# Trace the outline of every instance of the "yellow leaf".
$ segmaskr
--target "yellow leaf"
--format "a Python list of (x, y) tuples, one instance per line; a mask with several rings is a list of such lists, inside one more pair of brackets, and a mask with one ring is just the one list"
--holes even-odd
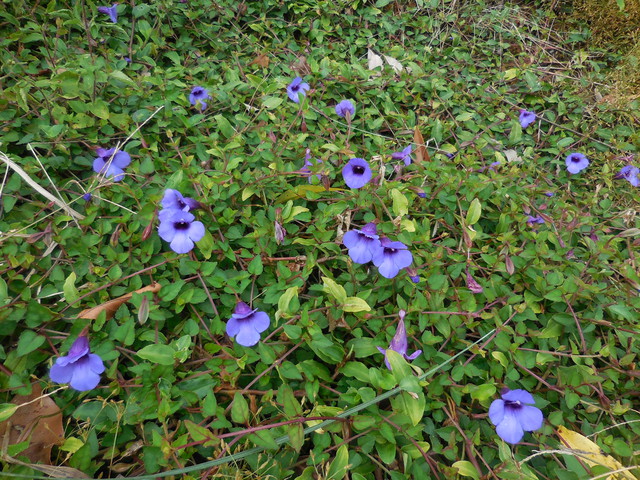
[[(598, 465), (607, 467), (614, 471), (626, 469), (623, 465), (611, 456), (604, 454), (602, 450), (598, 445), (582, 435), (576, 432), (569, 430), (563, 426), (559, 426), (557, 432), (562, 442), (575, 452), (577, 456), (590, 466), (596, 466)], [(639, 480), (627, 470), (619, 473), (607, 476), (607, 480)]]

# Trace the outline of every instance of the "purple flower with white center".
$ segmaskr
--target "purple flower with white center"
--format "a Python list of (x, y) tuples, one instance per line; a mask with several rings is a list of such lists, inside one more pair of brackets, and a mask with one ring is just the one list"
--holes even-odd
[(308, 83), (303, 82), (301, 77), (296, 77), (287, 87), (287, 93), (289, 97), (293, 102), (298, 103), (300, 102), (300, 95), (305, 96), (310, 87)]
[(423, 352), (419, 349), (410, 355), (407, 355), (408, 344), (406, 331), (404, 322), (404, 318), (406, 313), (404, 310), (400, 310), (399, 315), (400, 318), (396, 332), (390, 344), (388, 349), (384, 349), (380, 347), (376, 347), (385, 357), (385, 364), (390, 371), (392, 368), (387, 358), (387, 350), (393, 350), (404, 357), (407, 361), (411, 361), (418, 357)]
[(640, 185), (640, 179), (637, 177), (640, 173), (640, 168), (630, 165), (621, 168), (621, 170), (616, 174), (614, 178), (619, 179), (626, 179), (632, 186), (637, 187)]
[(94, 159), (93, 166), (94, 172), (104, 175), (107, 178), (112, 178), (116, 182), (121, 181), (124, 177), (124, 169), (131, 163), (131, 157), (126, 151), (118, 150), (116, 154), (116, 147), (109, 149), (98, 148), (96, 151), (98, 157)]
[(526, 128), (532, 123), (536, 120), (536, 114), (533, 112), (528, 111), (521, 108), (519, 116), (519, 121), (521, 125), (522, 128)]
[(412, 154), (412, 146), (410, 145), (404, 149), (400, 152), (395, 152), (391, 154), (391, 157), (396, 160), (401, 160), (405, 163), (406, 167), (412, 163), (411, 152)]
[(251, 347), (257, 344), (260, 339), (260, 334), (268, 328), (270, 324), (269, 316), (264, 312), (252, 309), (244, 302), (239, 302), (236, 306), (234, 311), (227, 323), (226, 332), (231, 338), (235, 337), (235, 341), (239, 344), (246, 347)]
[(99, 6), (97, 10), (101, 13), (106, 14), (108, 15), (110, 19), (113, 23), (117, 23), (118, 14), (117, 11), (117, 7), (118, 3), (114, 3), (111, 7), (103, 6)]
[(180, 254), (187, 253), (194, 248), (194, 243), (202, 239), (205, 234), (205, 228), (201, 221), (195, 221), (194, 215), (186, 211), (174, 209), (168, 209), (169, 214), (160, 222), (158, 229), (159, 236), (165, 241), (170, 242), (170, 246), (173, 251)]
[(502, 398), (493, 401), (489, 409), (489, 417), (491, 421), (496, 427), (496, 431), (500, 438), (506, 442), (513, 444), (517, 444), (524, 436), (524, 432), (537, 430), (541, 428), (543, 423), (543, 415), (541, 410), (534, 406), (535, 401), (532, 395), (528, 392), (522, 389), (508, 390), (501, 395)]
[(584, 154), (578, 153), (572, 153), (567, 156), (565, 161), (567, 168), (568, 172), (572, 174), (576, 174), (588, 167), (590, 162)]
[(529, 225), (538, 224), (544, 224), (545, 222), (544, 218), (543, 218), (540, 216), (528, 216), (526, 221)]
[(473, 278), (468, 270), (467, 269), (466, 276), (467, 286), (469, 289), (473, 294), (479, 294), (483, 292), (483, 287)]
[(364, 264), (371, 261), (375, 253), (382, 249), (377, 231), (377, 226), (373, 223), (368, 223), (360, 230), (351, 230), (345, 233), (343, 237), (343, 243), (348, 249), (348, 253), (353, 262), (360, 264)]
[(57, 383), (69, 383), (72, 388), (79, 391), (86, 391), (91, 390), (97, 386), (100, 380), (100, 374), (104, 372), (105, 368), (102, 359), (98, 355), (90, 353), (89, 342), (87, 336), (79, 336), (73, 343), (67, 356), (62, 356), (56, 359), (55, 364), (51, 367), (49, 375), (52, 380)]
[(349, 100), (343, 100), (337, 104), (335, 108), (335, 111), (338, 116), (345, 118), (348, 112), (350, 119), (355, 113), (355, 107), (353, 103)]
[(380, 240), (382, 248), (375, 251), (372, 260), (375, 266), (378, 267), (379, 273), (386, 278), (393, 278), (398, 274), (400, 270), (409, 266), (413, 260), (412, 255), (407, 246), (401, 242), (397, 241), (393, 241), (383, 236)]
[(372, 171), (367, 161), (361, 158), (351, 158), (342, 170), (342, 175), (347, 186), (353, 189), (357, 189), (367, 184), (372, 179)]
[(192, 106), (196, 106), (199, 104), (201, 111), (205, 110), (207, 106), (206, 100), (211, 98), (209, 94), (208, 90), (203, 87), (199, 86), (194, 86), (189, 96), (189, 100)]

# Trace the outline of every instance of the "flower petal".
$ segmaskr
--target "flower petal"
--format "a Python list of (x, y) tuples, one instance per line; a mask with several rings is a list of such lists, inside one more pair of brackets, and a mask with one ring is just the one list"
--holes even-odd
[(74, 364), (69, 364), (61, 365), (57, 363), (51, 367), (49, 374), (51, 380), (57, 383), (69, 383), (72, 377), (74, 368)]
[(235, 336), (235, 341), (239, 344), (246, 347), (251, 347), (257, 344), (260, 339), (260, 334), (255, 330), (251, 324), (246, 323), (241, 326), (240, 332)]
[(84, 391), (91, 390), (97, 386), (100, 380), (100, 374), (93, 371), (92, 368), (92, 364), (88, 356), (73, 364), (74, 365), (72, 377), (69, 383), (71, 387), (79, 391)]
[(175, 252), (181, 254), (187, 253), (194, 248), (194, 243), (189, 237), (186, 232), (182, 231), (176, 232), (174, 237), (170, 244), (171, 249)]
[(491, 421), (494, 425), (499, 425), (502, 421), (504, 417), (504, 412), (505, 402), (500, 399), (496, 399), (491, 403), (488, 414)]
[(251, 324), (254, 329), (259, 333), (260, 333), (268, 329), (270, 325), (270, 319), (267, 313), (260, 311), (256, 311), (251, 317)]
[(501, 422), (496, 427), (497, 434), (507, 443), (516, 444), (522, 439), (524, 432), (518, 420), (512, 411), (507, 407), (504, 411), (504, 416)]
[(227, 322), (226, 328), (226, 332), (228, 336), (232, 338), (236, 336), (239, 332), (241, 328), (241, 320), (233, 317), (231, 317)]
[(536, 407), (528, 405), (525, 405), (517, 411), (516, 415), (517, 415), (519, 422), (521, 426), (524, 431), (532, 431), (540, 429), (542, 427), (544, 418), (541, 410)]
[(187, 231), (187, 234), (192, 241), (196, 242), (202, 239), (205, 235), (205, 228), (202, 222), (198, 221), (193, 221), (190, 225)]
[(501, 396), (503, 400), (515, 402), (520, 402), (523, 404), (528, 404), (532, 405), (536, 403), (531, 393), (527, 392), (526, 390), (520, 389), (514, 389), (516, 390), (511, 390)]
[(158, 228), (158, 234), (164, 241), (171, 242), (174, 238), (178, 232), (173, 226), (172, 222), (168, 219), (173, 213), (171, 210), (164, 210), (160, 212), (159, 217), (163, 212), (167, 212), (164, 216), (168, 218), (159, 218), (161, 221)]

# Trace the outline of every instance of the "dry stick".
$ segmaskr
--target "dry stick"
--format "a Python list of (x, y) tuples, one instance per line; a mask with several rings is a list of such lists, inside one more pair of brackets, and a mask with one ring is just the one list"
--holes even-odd
[(81, 220), (85, 218), (83, 215), (76, 211), (64, 202), (54, 196), (36, 182), (17, 164), (10, 159), (5, 153), (0, 151), (0, 159), (19, 175), (28, 184), (39, 193), (66, 212), (75, 219)]
[(580, 322), (577, 316), (568, 299), (563, 295), (562, 297), (571, 313), (573, 317), (577, 327), (581, 341), (581, 343), (583, 354), (586, 354), (587, 350), (587, 346)]

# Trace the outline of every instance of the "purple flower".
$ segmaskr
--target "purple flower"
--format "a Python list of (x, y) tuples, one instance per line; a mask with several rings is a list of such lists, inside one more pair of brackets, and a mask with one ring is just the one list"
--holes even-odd
[(194, 215), (186, 211), (174, 209), (168, 209), (169, 214), (160, 222), (158, 229), (159, 236), (165, 241), (170, 242), (170, 246), (173, 251), (180, 254), (190, 252), (194, 247), (194, 243), (202, 239), (205, 234), (205, 228), (201, 221), (195, 221)]
[(572, 174), (576, 174), (585, 169), (589, 165), (589, 161), (586, 156), (580, 153), (572, 153), (567, 156), (565, 161), (567, 168), (568, 172)]
[(520, 123), (522, 128), (526, 128), (532, 123), (536, 120), (536, 114), (533, 112), (527, 111), (523, 109), (520, 110), (519, 121)]
[(371, 169), (367, 161), (361, 158), (351, 158), (342, 170), (342, 174), (345, 182), (350, 188), (355, 189), (361, 188), (371, 180), (372, 176)]
[(386, 356), (388, 350), (392, 350), (403, 356), (408, 362), (418, 357), (423, 352), (419, 349), (410, 355), (407, 355), (408, 344), (406, 331), (404, 321), (404, 317), (406, 313), (404, 310), (400, 310), (399, 315), (400, 318), (396, 332), (390, 344), (388, 349), (384, 349), (380, 347), (377, 347), (380, 352), (385, 356), (385, 364), (390, 371), (392, 368)]
[(289, 97), (293, 102), (298, 103), (300, 100), (299, 95), (306, 96), (306, 93), (310, 88), (309, 84), (303, 82), (301, 77), (296, 77), (287, 87), (287, 93)]
[[(310, 183), (312, 182), (311, 177), (311, 172), (309, 167), (322, 163), (324, 163), (319, 159), (314, 159), (312, 162), (311, 159), (310, 148), (309, 150), (307, 147), (305, 157), (305, 164), (300, 170), (304, 175), (308, 177), (308, 182)], [(321, 174), (315, 174), (316, 177), (320, 182), (322, 177)]]
[(542, 427), (543, 421), (543, 415), (540, 409), (534, 407), (535, 401), (532, 395), (527, 391), (520, 389), (507, 391), (501, 395), (502, 399), (494, 400), (490, 406), (489, 411), (489, 417), (491, 421), (496, 427), (497, 434), (506, 442), (513, 444), (518, 443), (522, 438), (525, 431), (533, 431)]
[(360, 264), (364, 264), (370, 262), (377, 251), (381, 250), (381, 244), (379, 237), (376, 233), (377, 229), (375, 223), (368, 223), (360, 230), (352, 230), (345, 233), (343, 237), (343, 243), (348, 249), (349, 255), (354, 262)]
[(483, 288), (471, 275), (467, 269), (466, 276), (467, 286), (472, 293), (474, 294), (478, 294), (483, 292)]
[(619, 179), (626, 179), (632, 186), (637, 187), (640, 185), (640, 179), (637, 177), (640, 173), (640, 168), (630, 165), (621, 168), (621, 170), (616, 174), (614, 178)]
[(286, 231), (278, 221), (275, 221), (274, 224), (275, 238), (276, 242), (278, 245), (282, 244), (286, 236)]
[(256, 345), (260, 339), (260, 334), (268, 328), (270, 324), (269, 316), (264, 312), (252, 309), (244, 302), (239, 302), (236, 306), (234, 311), (227, 323), (226, 332), (231, 338), (235, 337), (236, 342), (242, 346), (249, 347)]
[(130, 164), (131, 158), (127, 152), (120, 150), (116, 151), (115, 147), (108, 150), (99, 147), (96, 151), (98, 157), (94, 159), (93, 166), (94, 172), (104, 175), (107, 179), (113, 177), (113, 181), (117, 182), (122, 180), (124, 177), (124, 168)]
[(414, 276), (410, 276), (411, 281), (416, 284), (420, 282), (420, 276), (416, 275), (412, 275)]
[(200, 204), (195, 200), (191, 198), (185, 197), (178, 191), (173, 189), (166, 189), (161, 204), (164, 209), (160, 211), (158, 216), (160, 221), (164, 221), (174, 213), (173, 210), (188, 211), (199, 208)]
[(55, 363), (50, 370), (50, 378), (57, 383), (69, 383), (72, 388), (79, 391), (84, 391), (91, 390), (97, 386), (100, 380), (100, 374), (104, 372), (105, 368), (102, 360), (98, 355), (90, 353), (89, 342), (87, 336), (79, 336), (73, 343), (67, 356), (62, 356), (56, 359)]
[(87, 202), (91, 201), (92, 197), (92, 194), (88, 192), (81, 196)]
[(556, 194), (554, 192), (548, 191), (543, 194), (548, 197), (552, 197)]
[(205, 110), (207, 106), (206, 100), (211, 98), (209, 94), (208, 90), (203, 87), (199, 86), (194, 86), (189, 96), (189, 100), (191, 105), (195, 106), (199, 104), (201, 111)]
[(528, 216), (526, 221), (529, 225), (538, 224), (544, 224), (545, 222), (544, 218), (543, 218), (540, 216)]
[(391, 154), (391, 157), (396, 160), (403, 160), (406, 166), (410, 165), (412, 162), (411, 154), (412, 152), (412, 146), (410, 145), (404, 149), (400, 152), (395, 152)]
[(345, 118), (347, 116), (347, 112), (351, 118), (355, 113), (355, 107), (350, 100), (343, 100), (335, 106), (335, 110), (336, 114), (341, 117)]
[(101, 6), (98, 7), (98, 12), (108, 15), (113, 23), (117, 23), (117, 16), (118, 18), (117, 7), (118, 3), (114, 3), (111, 7)]
[(412, 262), (412, 255), (407, 246), (401, 242), (397, 241), (392, 241), (385, 237), (381, 237), (380, 241), (382, 248), (375, 251), (372, 260), (375, 266), (378, 267), (379, 273), (386, 278), (394, 278), (402, 268), (408, 267)]

